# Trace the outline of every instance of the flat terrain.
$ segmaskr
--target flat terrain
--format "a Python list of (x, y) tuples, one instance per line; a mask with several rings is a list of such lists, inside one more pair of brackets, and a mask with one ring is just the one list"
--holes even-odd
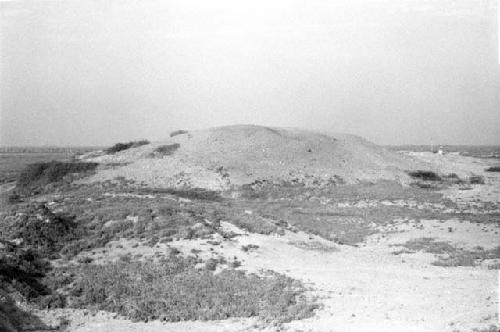
[[(4, 249), (16, 242), (21, 247), (31, 246), (46, 254), (51, 264), (40, 281), (49, 293), (30, 295), (14, 287), (11, 294), (39, 331), (54, 328), (70, 331), (448, 331), (497, 331), (499, 326), (500, 214), (500, 173), (484, 171), (499, 161), (451, 154), (441, 155), (423, 152), (392, 153), (360, 140), (309, 136), (301, 132), (263, 132), (254, 128), (232, 128), (229, 133), (219, 129), (212, 135), (188, 144), (190, 137), (140, 147), (109, 155), (93, 156), (87, 159), (100, 162), (98, 169), (88, 176), (45, 188), (34, 195), (22, 197), (22, 202), (7, 203), (4, 192), (1, 236)], [(204, 161), (200, 151), (215, 150), (214, 142), (242, 135), (259, 136), (241, 151), (255, 170), (250, 176), (237, 165), (235, 155)], [(49, 241), (41, 236), (30, 242), (23, 225), (34, 227), (61, 223), (71, 216), (74, 228), (53, 228), (60, 236)], [(321, 176), (330, 154), (341, 153), (349, 169), (330, 174), (323, 182)], [(440, 175), (439, 181), (408, 177), (405, 168), (413, 163)], [(188, 170), (180, 182), (190, 181), (198, 186), (170, 186), (177, 172), (170, 171), (169, 161)], [(298, 142), (275, 158), (268, 139), (289, 141), (291, 136)], [(154, 151), (160, 146), (175, 143), (179, 146), (160, 158)], [(255, 143), (269, 158), (262, 166), (255, 155)], [(356, 162), (364, 153), (368, 149), (370, 157), (361, 164)], [(219, 148), (233, 151), (238, 145), (225, 143)], [(288, 153), (303, 153), (294, 164)], [(282, 169), (269, 170), (269, 164), (277, 168), (281, 160)]]

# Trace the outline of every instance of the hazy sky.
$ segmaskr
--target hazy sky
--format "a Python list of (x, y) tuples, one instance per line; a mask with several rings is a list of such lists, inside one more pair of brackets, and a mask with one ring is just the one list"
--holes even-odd
[(155, 140), (167, 137), (170, 129), (191, 129), (239, 123), (300, 127), (354, 133), (381, 144), (500, 144), (500, 69), (498, 53), (498, 19), (497, 2), (493, 0), (276, 0), (164, 0), (158, 1), (128, 0), (0, 1), (0, 102), (0, 145), (106, 145), (117, 141), (144, 138)]

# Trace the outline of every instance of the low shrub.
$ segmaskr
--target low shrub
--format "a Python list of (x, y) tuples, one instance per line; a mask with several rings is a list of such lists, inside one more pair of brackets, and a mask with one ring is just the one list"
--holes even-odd
[(494, 166), (490, 167), (486, 169), (485, 170), (485, 171), (490, 172), (500, 172), (500, 166)]
[(170, 137), (173, 137), (179, 135), (186, 134), (189, 132), (186, 130), (177, 130), (175, 131), (174, 131), (170, 133)]
[(132, 148), (134, 148), (145, 145), (149, 144), (151, 143), (147, 140), (141, 140), (137, 141), (131, 141), (127, 143), (117, 143), (111, 147), (105, 150), (106, 155), (107, 154), (112, 154)]
[(63, 179), (67, 175), (73, 173), (85, 173), (94, 170), (98, 165), (97, 163), (75, 162), (64, 162), (53, 161), (49, 162), (45, 162), (30, 164), (20, 173), (17, 182), (17, 186), (23, 188), (28, 188), (45, 185), (51, 183), (57, 182)]
[(241, 271), (225, 270), (218, 274), (205, 270), (195, 269), (196, 260), (174, 256), (154, 262), (118, 262), (106, 265), (86, 265), (77, 267), (73, 272), (78, 276), (72, 294), (72, 306), (79, 308), (91, 307), (118, 313), (136, 321), (140, 320), (145, 321), (157, 319), (165, 321), (200, 320), (218, 320), (233, 317), (246, 317), (259, 316), (267, 321), (286, 322), (311, 316), (317, 305), (307, 301), (303, 295), (304, 289), (302, 285), (290, 278), (274, 273), (264, 277), (253, 274), (248, 275)]
[(408, 172), (409, 175), (414, 178), (423, 180), (428, 181), (440, 181), (441, 179), (441, 177), (434, 172), (430, 171), (420, 170), (416, 170), (418, 171), (412, 171)]

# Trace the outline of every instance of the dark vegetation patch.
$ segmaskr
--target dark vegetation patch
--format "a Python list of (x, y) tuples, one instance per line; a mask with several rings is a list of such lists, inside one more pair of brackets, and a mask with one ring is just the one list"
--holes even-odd
[(107, 154), (112, 154), (132, 148), (134, 148), (145, 145), (149, 144), (151, 143), (147, 140), (141, 140), (137, 141), (131, 141), (127, 143), (117, 143), (111, 147), (106, 149), (105, 152)]
[(456, 266), (475, 266), (485, 259), (500, 259), (500, 246), (490, 250), (486, 250), (481, 247), (477, 247), (472, 250), (469, 250), (451, 245), (450, 243), (442, 241), (437, 241), (433, 238), (424, 238), (410, 240), (402, 245), (406, 250), (404, 251), (395, 252), (395, 254), (403, 253), (413, 253), (417, 251), (421, 251), (438, 255), (438, 260), (432, 263), (432, 265), (449, 267)]
[(450, 173), (446, 175), (438, 175), (436, 172), (419, 170), (412, 172), (407, 172), (411, 177), (416, 180), (416, 181), (411, 184), (412, 186), (424, 189), (440, 190), (453, 185), (462, 185), (466, 183), (473, 184), (484, 184), (484, 178), (481, 176), (472, 176), (465, 180), (460, 178), (456, 173)]
[(186, 134), (189, 132), (186, 130), (176, 130), (170, 133), (170, 137), (178, 136), (179, 135)]
[(154, 188), (143, 187), (139, 188), (134, 188), (130, 191), (140, 194), (151, 194), (155, 195), (160, 194), (164, 194), (173, 195), (178, 197), (190, 199), (194, 200), (217, 201), (221, 201), (222, 199), (220, 192), (209, 190), (202, 188), (187, 188), (183, 189), (169, 188)]
[(485, 170), (485, 171), (490, 172), (500, 172), (500, 166), (492, 166), (486, 169)]
[(472, 184), (485, 184), (485, 181), (483, 176), (477, 175), (473, 175), (468, 178), (469, 183)]
[(101, 164), (101, 165), (103, 169), (114, 169), (125, 166), (129, 165), (131, 163), (125, 162), (111, 162), (113, 163), (109, 163)]
[(69, 161), (71, 158), (71, 154), (66, 152), (52, 153), (37, 152), (35, 153), (0, 153), (0, 184), (16, 181), (21, 171), (29, 164), (47, 162), (54, 160), (61, 161)]
[(440, 181), (441, 179), (441, 177), (437, 174), (435, 172), (422, 170), (418, 170), (416, 171), (409, 171), (408, 174), (412, 177), (416, 179), (418, 179), (426, 181)]
[(241, 247), (242, 251), (247, 252), (255, 250), (259, 248), (259, 246), (257, 245), (251, 244), (247, 244), (249, 245), (244, 245)]
[(17, 180), (17, 187), (20, 189), (30, 189), (43, 186), (52, 183), (60, 181), (69, 174), (76, 173), (87, 173), (94, 170), (99, 165), (96, 163), (72, 162), (66, 162), (52, 161), (50, 162), (46, 162), (30, 164), (21, 172)]
[(167, 145), (162, 145), (155, 148), (149, 155), (149, 157), (155, 158), (159, 158), (172, 155), (176, 150), (180, 148), (180, 144), (176, 143), (171, 144)]
[(291, 242), (290, 244), (302, 249), (307, 250), (323, 252), (335, 252), (339, 251), (339, 249), (330, 245), (325, 244), (317, 241), (299, 241), (295, 242)]
[(105, 265), (82, 265), (70, 271), (78, 276), (72, 292), (70, 302), (73, 307), (82, 308), (94, 307), (98, 309), (119, 313), (133, 320), (147, 321), (156, 319), (173, 322), (187, 320), (218, 320), (233, 317), (249, 317), (258, 316), (268, 322), (283, 323), (312, 316), (313, 312), (317, 307), (303, 296), (304, 288), (297, 282), (282, 275), (273, 273), (267, 276), (248, 275), (241, 271), (225, 270), (217, 274), (207, 270), (194, 269), (195, 260), (172, 256), (158, 261), (132, 262), (127, 263), (121, 262)]

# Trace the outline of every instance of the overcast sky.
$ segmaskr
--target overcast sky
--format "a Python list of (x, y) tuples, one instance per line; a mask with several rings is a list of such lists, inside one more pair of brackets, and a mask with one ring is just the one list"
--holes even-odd
[(106, 145), (114, 142), (139, 138), (160, 139), (167, 137), (170, 129), (195, 129), (220, 125), (248, 123), (272, 126), (290, 126), (353, 133), (381, 144), (500, 144), (500, 69), (498, 53), (498, 16), (496, 0), (341, 0), (180, 0), (0, 1), (1, 101), (0, 126), (0, 145)]

